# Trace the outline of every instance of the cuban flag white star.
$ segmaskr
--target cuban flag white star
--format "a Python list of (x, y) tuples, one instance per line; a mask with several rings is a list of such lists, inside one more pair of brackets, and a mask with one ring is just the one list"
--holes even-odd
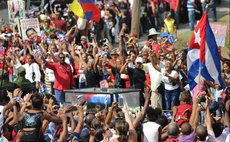
[(200, 30), (199, 28), (197, 32), (194, 31), (195, 38), (195, 42), (193, 43), (198, 43), (200, 46), (201, 40), (200, 34)]

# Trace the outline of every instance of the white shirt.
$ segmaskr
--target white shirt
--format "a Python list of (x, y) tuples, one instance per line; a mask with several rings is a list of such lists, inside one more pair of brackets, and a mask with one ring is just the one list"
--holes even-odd
[(154, 122), (148, 122), (143, 124), (144, 141), (145, 142), (158, 142), (159, 130), (158, 132), (160, 125)]
[[(31, 83), (36, 82), (40, 82), (41, 76), (40, 69), (37, 63), (33, 63), (30, 65), (27, 63), (22, 66), (25, 68), (26, 73), (25, 78), (29, 80)], [(35, 74), (35, 78), (33, 81), (33, 71)]]
[(215, 135), (213, 131), (208, 131), (208, 136), (206, 140), (206, 142), (217, 142), (215, 138)]
[(160, 85), (162, 79), (161, 74), (160, 72), (155, 69), (152, 65), (152, 63), (147, 63), (142, 65), (144, 65), (144, 68), (145, 72), (149, 72), (151, 84), (151, 89), (152, 91), (156, 91), (156, 90)]
[[(20, 67), (21, 66), (25, 68), (25, 72), (26, 72), (25, 78), (29, 80), (31, 83), (36, 82), (40, 82), (41, 76), (40, 69), (37, 63), (33, 63), (30, 65), (27, 63), (23, 65), (21, 65), (20, 61), (19, 63), (15, 65), (15, 67), (16, 69)], [(35, 73), (34, 80), (33, 79), (33, 72)]]
[[(165, 77), (165, 71), (166, 73), (165, 69), (166, 68), (162, 69), (161, 68), (162, 76), (162, 81), (164, 82), (164, 86), (166, 90), (170, 90), (168, 91), (174, 90), (178, 88), (179, 88), (179, 84), (178, 83), (174, 84), (173, 83), (166, 75)], [(170, 74), (169, 75), (169, 76), (174, 77), (179, 75), (177, 71), (173, 70), (172, 70)]]
[(54, 82), (55, 78), (54, 73), (54, 71), (48, 68), (47, 67), (45, 71), (47, 74), (48, 78), (50, 82)]
[[(229, 128), (228, 127), (226, 128), (222, 131), (222, 134), (218, 137), (216, 139), (217, 142), (222, 142), (226, 141), (228, 136), (230, 133), (229, 132)], [(228, 140), (227, 142), (229, 142)]]

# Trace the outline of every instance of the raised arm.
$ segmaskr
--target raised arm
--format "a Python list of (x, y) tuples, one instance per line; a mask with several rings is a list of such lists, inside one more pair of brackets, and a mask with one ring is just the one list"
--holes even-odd
[(205, 121), (207, 128), (208, 131), (213, 131), (211, 119), (211, 116), (209, 107), (210, 103), (210, 99), (206, 96), (206, 101), (205, 106), (206, 112)]
[(44, 65), (48, 68), (54, 71), (56, 70), (55, 64), (53, 63), (48, 62), (44, 61)]
[(120, 70), (120, 73), (127, 73), (126, 69), (129, 62), (131, 62), (131, 61), (130, 57), (127, 57), (125, 64), (124, 63)]
[(77, 126), (74, 131), (75, 132), (79, 134), (80, 134), (81, 131), (84, 123), (84, 114), (82, 106), (79, 106), (78, 109), (78, 116), (79, 118)]
[(54, 122), (56, 124), (60, 122), (61, 121), (60, 117), (56, 116), (58, 115), (52, 114), (51, 114), (45, 111), (44, 113), (43, 111), (43, 115), (44, 119), (49, 120), (47, 121)]
[(23, 91), (19, 88), (18, 88), (14, 90), (13, 93), (7, 91), (7, 95), (10, 99), (10, 102), (6, 105), (4, 106), (3, 111), (2, 113), (4, 113), (1, 115), (5, 116), (5, 114), (7, 111), (8, 110), (12, 108), (16, 103), (16, 102), (13, 98), (13, 96), (21, 96), (22, 92)]
[(132, 142), (136, 142), (137, 140), (137, 136), (136, 131), (133, 125), (132, 120), (129, 114), (128, 113), (126, 105), (125, 107), (124, 105), (123, 110), (125, 117), (126, 122), (129, 124), (129, 141)]
[(135, 120), (133, 121), (133, 125), (135, 129), (137, 126), (144, 117), (145, 113), (146, 113), (146, 109), (148, 108), (150, 101), (151, 94), (151, 90), (149, 88), (149, 91), (146, 87), (145, 90), (145, 101), (144, 106), (141, 112), (137, 114), (137, 116)]
[(98, 65), (100, 56), (97, 54), (95, 57), (95, 62), (93, 66), (94, 72), (96, 72), (98, 70), (97, 65)]
[(72, 48), (70, 53), (72, 58), (73, 58), (74, 61), (80, 63), (80, 58), (79, 57), (80, 51), (77, 52), (78, 55), (77, 56), (75, 52), (76, 48), (76, 44), (74, 43), (72, 43)]
[(120, 38), (118, 40), (119, 52), (120, 50), (119, 55), (119, 56), (122, 60), (122, 64), (125, 63), (125, 60), (127, 56), (126, 56), (125, 52), (126, 52), (122, 45), (122, 38), (121, 37), (117, 37)]
[(71, 29), (67, 32), (65, 36), (68, 37), (72, 36), (74, 34), (75, 36), (78, 31), (76, 24), (75, 26), (71, 27)]
[(73, 132), (76, 126), (76, 125), (75, 121), (73, 117), (73, 113), (71, 111), (69, 116), (70, 118), (71, 128), (71, 132)]
[(63, 130), (62, 131), (60, 137), (57, 142), (66, 142), (67, 141), (68, 131), (67, 122), (67, 118), (66, 114), (62, 113), (60, 116), (60, 117), (62, 121)]
[(198, 105), (200, 97), (199, 99), (198, 95), (193, 101), (192, 112), (189, 122), (189, 123), (192, 127), (194, 131), (195, 130), (198, 124), (198, 120), (199, 116)]
[(113, 102), (111, 107), (110, 107), (107, 115), (106, 116), (105, 123), (104, 128), (105, 126), (105, 129), (109, 128), (111, 120), (112, 120), (113, 112), (114, 108), (118, 105), (117, 104), (116, 102)]
[(149, 56), (150, 54), (150, 60), (152, 64), (152, 65), (157, 71), (161, 72), (161, 68), (158, 66), (159, 60), (156, 56), (155, 52), (154, 54), (153, 51), (150, 51)]

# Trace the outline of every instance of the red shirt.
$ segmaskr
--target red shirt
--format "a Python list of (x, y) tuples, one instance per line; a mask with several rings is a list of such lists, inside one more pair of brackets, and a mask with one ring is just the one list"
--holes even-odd
[(54, 83), (54, 87), (55, 89), (63, 91), (64, 90), (71, 89), (72, 86), (74, 86), (74, 83), (72, 70), (70, 65), (65, 63), (64, 65), (63, 65), (59, 63), (47, 63), (46, 66), (52, 70), (54, 71), (55, 79)]
[(67, 29), (67, 24), (65, 20), (55, 18), (53, 21), (54, 21), (55, 26), (57, 30), (62, 31), (63, 31)]
[(78, 75), (79, 78), (79, 63), (78, 62), (74, 62), (74, 66), (75, 74), (73, 75)]
[(156, 55), (157, 53), (158, 55), (158, 52), (161, 47), (158, 43), (154, 42), (152, 44), (152, 49)]
[[(7, 72), (9, 72), (9, 69), (7, 65), (5, 63), (4, 70)], [(3, 67), (3, 63), (0, 63), (0, 68), (2, 71)]]
[(179, 6), (180, 0), (172, 0), (170, 5), (171, 9), (175, 11), (179, 10)]
[(125, 80), (125, 86), (126, 88), (130, 88), (130, 79), (128, 75), (127, 74), (127, 78), (123, 79)]
[[(178, 106), (177, 107), (177, 112), (175, 116), (176, 121), (178, 118), (177, 124), (178, 122), (179, 127), (180, 126), (185, 122), (189, 122), (190, 117), (192, 112), (192, 105), (190, 104), (182, 104)], [(182, 119), (179, 119), (179, 117), (182, 117)]]
[(151, 85), (150, 74), (148, 73), (146, 73), (146, 79), (145, 83), (149, 85), (150, 86)]
[(151, 1), (155, 3), (153, 4), (159, 5), (160, 1), (161, 0), (153, 0)]
[(178, 138), (169, 138), (165, 141), (168, 142), (178, 142)]

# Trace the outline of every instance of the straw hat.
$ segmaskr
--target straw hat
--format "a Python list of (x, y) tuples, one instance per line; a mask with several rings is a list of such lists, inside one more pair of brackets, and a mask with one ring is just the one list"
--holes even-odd
[(149, 31), (149, 32), (148, 36), (155, 35), (157, 35), (161, 33), (157, 32), (155, 28), (151, 28)]

